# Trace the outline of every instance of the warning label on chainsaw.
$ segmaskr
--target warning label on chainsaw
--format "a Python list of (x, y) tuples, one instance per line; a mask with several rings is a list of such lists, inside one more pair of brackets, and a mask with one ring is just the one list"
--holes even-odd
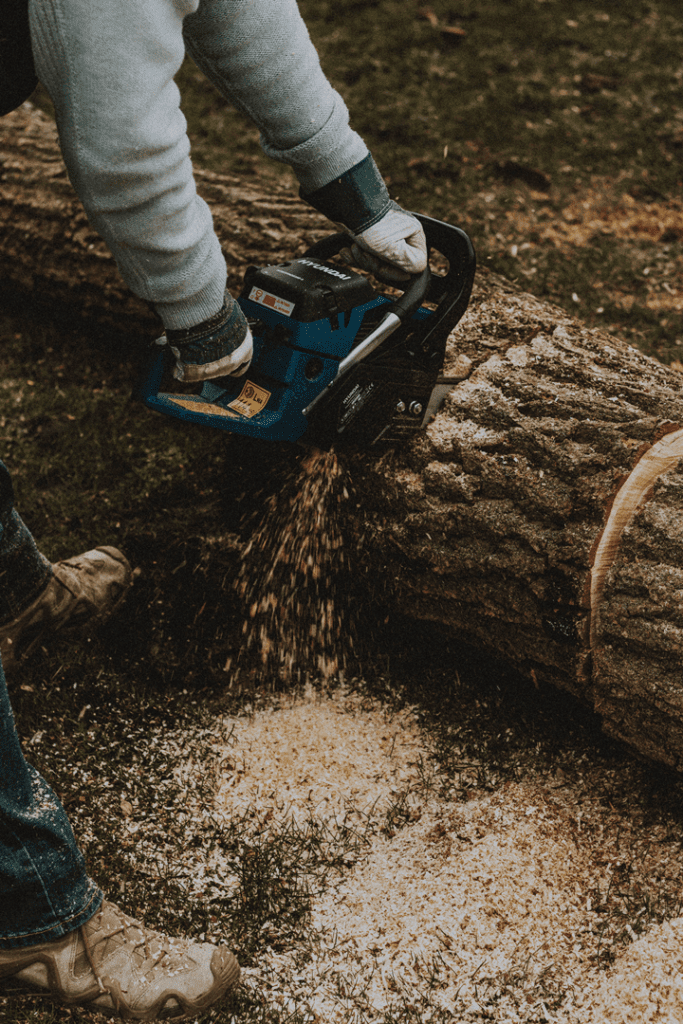
[(287, 316), (291, 316), (294, 309), (294, 303), (284, 299), (257, 287), (253, 287), (247, 298)]
[(351, 390), (344, 398), (341, 404), (338, 416), (338, 429), (340, 431), (346, 427), (350, 421), (358, 415), (376, 387), (375, 383), (370, 382), (364, 386), (357, 384)]
[(232, 419), (237, 419), (236, 414), (215, 404), (206, 402), (192, 397), (181, 397), (173, 395), (166, 395), (165, 400), (192, 412), (212, 416), (220, 416)]
[(272, 393), (250, 381), (246, 381), (238, 397), (228, 404), (228, 408), (247, 418), (252, 418), (265, 408)]

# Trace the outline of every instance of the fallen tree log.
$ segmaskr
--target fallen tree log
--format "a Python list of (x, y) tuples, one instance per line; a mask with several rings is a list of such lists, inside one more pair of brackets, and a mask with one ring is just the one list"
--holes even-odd
[(602, 332), (588, 330), (560, 310), (492, 282), (487, 289), (483, 282), (451, 344), (450, 360), (470, 372), (450, 394), (441, 413), (408, 452), (392, 452), (372, 464), (384, 483), (372, 487), (374, 543), (392, 555), (386, 565), (401, 608), (411, 616), (448, 623), (464, 640), (498, 654), (537, 681), (558, 685), (590, 703), (602, 716), (606, 730), (650, 757), (680, 767), (683, 751), (683, 414), (680, 375)]
[[(466, 317), (450, 339), (446, 372), (461, 379), (430, 427), (407, 448), (348, 458), (363, 515), (356, 528), (365, 532), (393, 605), (414, 618), (439, 622), (459, 638), (502, 657), (539, 683), (563, 687), (597, 709), (607, 730), (646, 756), (679, 768), (683, 765), (683, 510), (683, 400), (680, 375), (607, 334), (588, 329), (567, 314), (482, 271)], [(67, 303), (88, 318), (109, 320), (130, 330), (146, 330), (152, 322), (148, 310), (128, 293), (102, 243), (93, 235), (66, 180), (51, 125), (42, 115), (23, 109), (0, 122), (0, 216), (3, 225), (2, 274), (6, 288)], [(199, 171), (198, 187), (212, 206), (233, 280), (247, 263), (285, 258), (320, 236), (326, 224), (285, 190)]]

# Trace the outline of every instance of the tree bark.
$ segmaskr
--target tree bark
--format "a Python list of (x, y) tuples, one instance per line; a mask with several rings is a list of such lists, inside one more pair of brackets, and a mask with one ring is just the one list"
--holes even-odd
[[(603, 332), (590, 330), (563, 312), (482, 271), (466, 316), (450, 338), (445, 372), (461, 380), (424, 434), (404, 448), (345, 456), (360, 496), (367, 535), (395, 606), (416, 619), (437, 621), (461, 639), (502, 657), (535, 680), (567, 689), (600, 712), (606, 730), (645, 755), (679, 768), (683, 765), (683, 401), (680, 375)], [(24, 108), (0, 121), (0, 218), (3, 226), (2, 269), (5, 290), (35, 296), (129, 331), (147, 331), (155, 321), (146, 307), (128, 292), (102, 242), (93, 234), (66, 179), (52, 126), (42, 114)], [(234, 285), (249, 262), (274, 262), (291, 256), (329, 229), (325, 221), (302, 205), (289, 190), (197, 170), (198, 189), (211, 205)]]
[(591, 704), (603, 719), (605, 729), (645, 755), (678, 767), (683, 759), (683, 507), (683, 404), (681, 375), (609, 335), (586, 328), (563, 311), (482, 275), (468, 312), (449, 342), (449, 362), (467, 373), (430, 426), (410, 448), (376, 459), (371, 467), (383, 480), (364, 496), (373, 505), (374, 544), (391, 555), (388, 566), (400, 607), (412, 616), (447, 623), (460, 637), (509, 661), (536, 681), (560, 686)]

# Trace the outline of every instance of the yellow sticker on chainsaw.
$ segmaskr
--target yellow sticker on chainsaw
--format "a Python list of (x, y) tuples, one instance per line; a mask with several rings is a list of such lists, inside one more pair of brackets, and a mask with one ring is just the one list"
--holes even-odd
[(231, 409), (243, 416), (247, 418), (252, 418), (262, 411), (266, 406), (268, 401), (272, 393), (250, 381), (247, 381), (238, 397), (228, 404), (227, 408)]
[(184, 408), (192, 412), (208, 415), (216, 416), (217, 415), (232, 419), (237, 419), (237, 414), (214, 404), (190, 397), (184, 398), (172, 395), (165, 395), (166, 400)]

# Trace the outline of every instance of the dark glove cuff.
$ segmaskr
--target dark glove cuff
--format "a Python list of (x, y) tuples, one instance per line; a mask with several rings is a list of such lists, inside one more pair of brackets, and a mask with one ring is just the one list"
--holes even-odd
[(383, 179), (370, 153), (364, 159), (338, 178), (312, 193), (306, 194), (300, 189), (301, 198), (335, 223), (341, 223), (354, 234), (358, 234), (375, 224), (390, 210), (394, 207)]

